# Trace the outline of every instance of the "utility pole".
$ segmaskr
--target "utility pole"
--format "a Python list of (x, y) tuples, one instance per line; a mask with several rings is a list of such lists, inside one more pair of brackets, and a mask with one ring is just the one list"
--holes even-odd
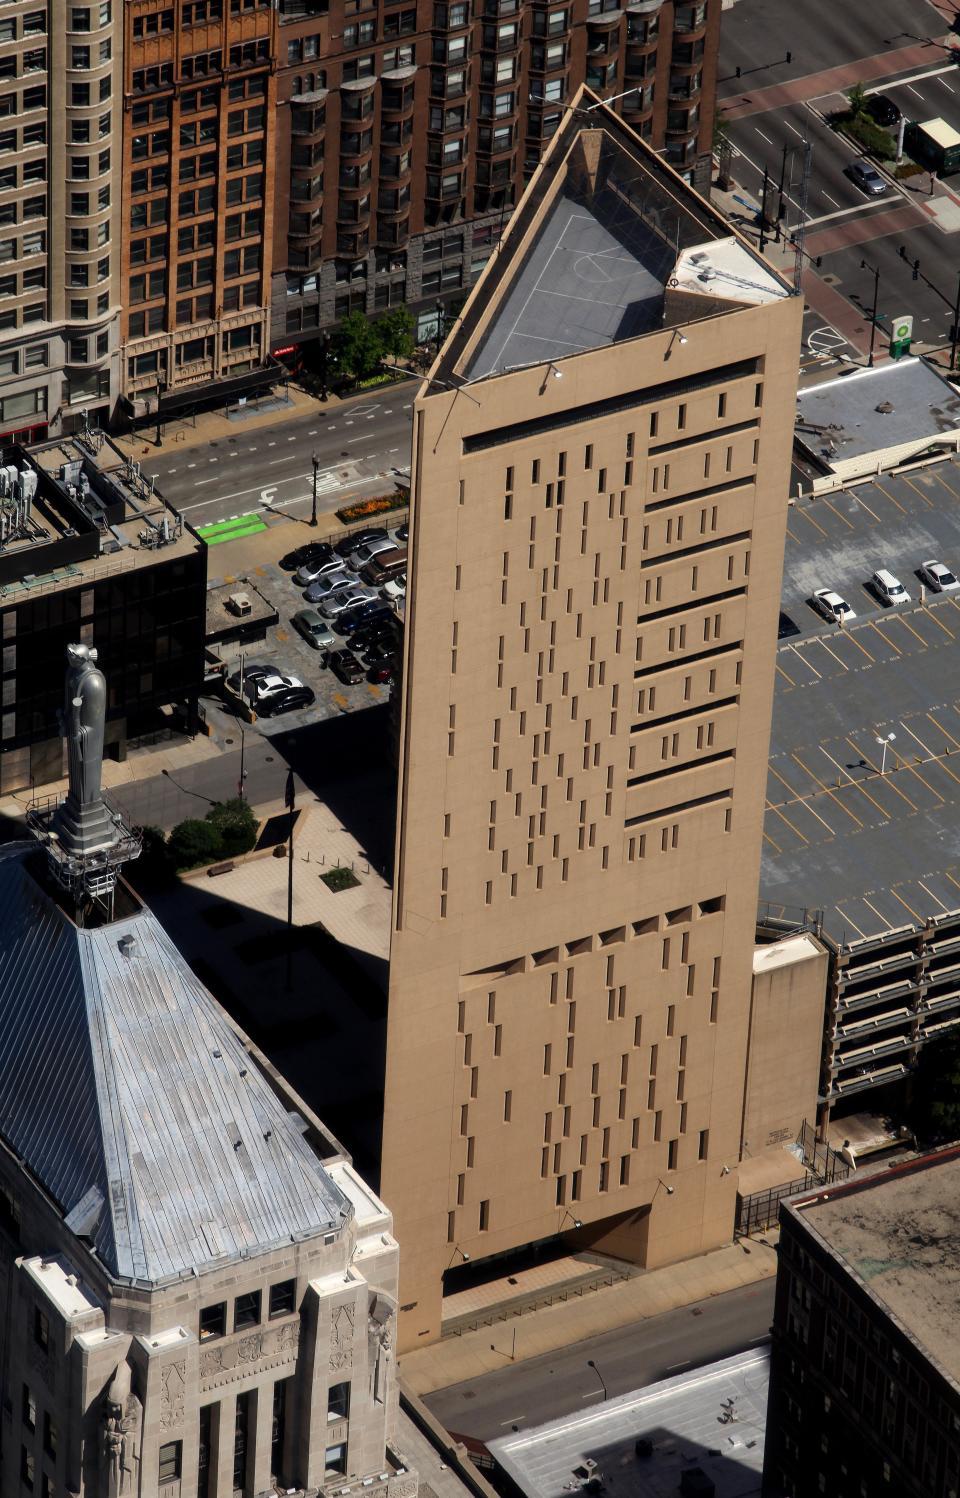
[(310, 522), (310, 527), (316, 527), (318, 523), (317, 510), (317, 491), (319, 459), (315, 451), (312, 456), (313, 478), (312, 505), (312, 512)]
[(758, 249), (762, 255), (766, 246), (765, 230), (766, 226), (766, 210), (769, 181), (769, 173), (765, 165), (764, 169), (760, 213), (760, 228)]
[(878, 310), (879, 284), (880, 274), (879, 269), (869, 264), (866, 260), (861, 259), (861, 269), (866, 269), (874, 275), (874, 294), (871, 318), (871, 331), (868, 364), (869, 369), (874, 367), (874, 349)]
[(776, 237), (778, 243), (780, 240), (782, 223), (785, 217), (785, 189), (787, 162), (789, 150), (789, 145), (785, 143), (782, 149), (782, 158), (778, 192), (778, 201)]
[(960, 341), (960, 276), (958, 276), (958, 283), (953, 316), (953, 324), (951, 332), (951, 354), (950, 371), (955, 372), (957, 365), (958, 341)]
[(286, 960), (286, 990), (289, 994), (293, 990), (292, 973), (293, 935), (293, 840), (295, 817), (295, 786), (293, 770), (288, 769), (285, 791), (285, 804), (289, 811), (289, 820), (287, 841), (288, 847), (287, 949)]

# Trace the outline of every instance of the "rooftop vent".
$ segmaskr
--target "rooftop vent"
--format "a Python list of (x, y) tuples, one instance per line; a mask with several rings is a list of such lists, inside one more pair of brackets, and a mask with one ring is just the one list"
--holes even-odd
[(120, 937), (118, 943), (119, 949), (122, 955), (128, 958), (135, 956), (137, 951), (136, 939), (132, 934), (127, 933)]

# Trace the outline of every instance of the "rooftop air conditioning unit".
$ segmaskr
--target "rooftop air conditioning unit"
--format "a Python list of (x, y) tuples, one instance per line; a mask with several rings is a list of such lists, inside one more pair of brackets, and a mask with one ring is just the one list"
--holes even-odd
[(241, 592), (230, 594), (226, 601), (226, 606), (236, 617), (249, 617), (252, 613), (252, 603), (248, 594)]

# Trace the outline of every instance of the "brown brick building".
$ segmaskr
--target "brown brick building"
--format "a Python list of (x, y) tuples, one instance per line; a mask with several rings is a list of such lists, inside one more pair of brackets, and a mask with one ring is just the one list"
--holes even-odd
[(636, 132), (701, 189), (709, 182), (721, 0), (528, 0), (278, 0), (277, 188), (272, 257), (271, 347), (278, 352), (308, 341), (352, 309), (372, 314), (403, 302), (421, 310), (424, 333), (438, 304), (457, 298), (476, 279), (502, 232), (505, 221), (582, 82), (606, 98), (633, 89), (618, 107)]
[(268, 310), (272, 241), (265, 229), (273, 213), (275, 89), (274, 40), (276, 13), (270, 0), (127, 0), (124, 6), (123, 131), (123, 245), (121, 271), (124, 304), (122, 387), (135, 412), (153, 409), (158, 395), (221, 381), (261, 366), (268, 350)]

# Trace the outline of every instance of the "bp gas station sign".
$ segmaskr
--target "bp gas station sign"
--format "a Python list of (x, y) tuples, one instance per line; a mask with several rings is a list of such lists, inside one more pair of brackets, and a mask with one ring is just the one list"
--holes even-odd
[(891, 357), (896, 359), (910, 352), (913, 329), (913, 316), (902, 316), (893, 319), (891, 326), (890, 351)]

